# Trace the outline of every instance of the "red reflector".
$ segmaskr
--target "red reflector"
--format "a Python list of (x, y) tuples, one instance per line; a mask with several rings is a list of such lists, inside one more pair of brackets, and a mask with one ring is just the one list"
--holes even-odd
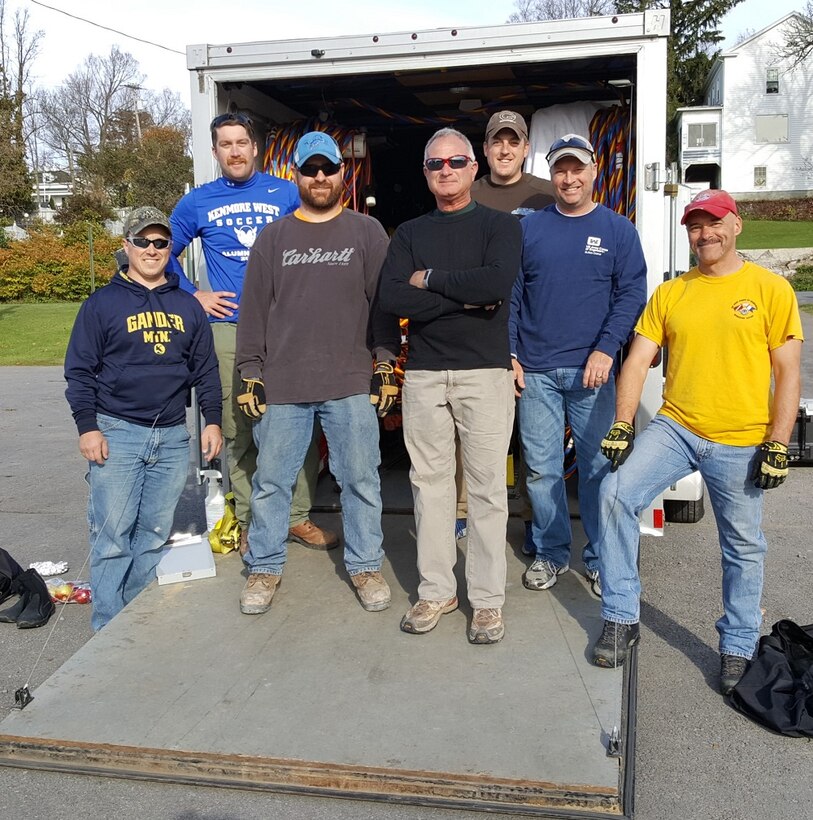
[(663, 509), (654, 509), (653, 512), (653, 526), (658, 529), (663, 529), (664, 525), (664, 513)]

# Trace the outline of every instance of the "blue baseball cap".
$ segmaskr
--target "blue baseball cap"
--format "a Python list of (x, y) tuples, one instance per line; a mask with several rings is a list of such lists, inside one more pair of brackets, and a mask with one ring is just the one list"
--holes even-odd
[(550, 168), (560, 159), (567, 156), (572, 156), (584, 164), (589, 164), (595, 162), (595, 153), (592, 144), (585, 138), (579, 135), (573, 134), (567, 134), (553, 142), (546, 157)]
[(341, 152), (337, 143), (330, 135), (321, 131), (313, 131), (302, 136), (297, 143), (294, 154), (294, 164), (298, 169), (313, 156), (322, 156), (334, 163), (341, 164), (342, 160)]

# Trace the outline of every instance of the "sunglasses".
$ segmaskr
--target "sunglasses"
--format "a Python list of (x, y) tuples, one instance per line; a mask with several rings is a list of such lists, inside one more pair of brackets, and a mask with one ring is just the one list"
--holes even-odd
[(318, 175), (321, 170), (326, 177), (334, 175), (340, 171), (341, 165), (333, 162), (329, 162), (324, 164), (306, 163), (297, 169), (302, 176), (314, 178)]
[(429, 171), (440, 171), (446, 163), (452, 169), (457, 170), (465, 168), (469, 163), (473, 161), (470, 157), (462, 155), (456, 155), (448, 158), (427, 158), (424, 162), (424, 167)]
[(252, 122), (250, 118), (243, 114), (233, 112), (229, 112), (224, 114), (216, 116), (212, 121), (210, 125), (210, 130), (218, 128), (224, 125), (232, 123), (247, 126), (252, 126)]
[(158, 250), (163, 250), (169, 247), (171, 240), (163, 238), (153, 239), (149, 239), (145, 237), (137, 236), (132, 236), (127, 238), (127, 241), (134, 246), (140, 249), (147, 249), (151, 244)]

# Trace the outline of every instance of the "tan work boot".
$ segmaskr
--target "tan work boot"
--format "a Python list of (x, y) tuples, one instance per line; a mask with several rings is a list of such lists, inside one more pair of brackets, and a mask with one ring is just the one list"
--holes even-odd
[(336, 533), (327, 529), (321, 529), (310, 520), (306, 520), (295, 526), (289, 529), (288, 540), (296, 542), (308, 548), (318, 550), (329, 550), (339, 546), (339, 540)]
[(390, 607), (391, 595), (389, 586), (379, 571), (366, 571), (351, 576), (351, 580), (357, 591), (362, 607), (368, 611), (380, 611)]
[(282, 576), (277, 575), (253, 573), (249, 575), (240, 596), (240, 609), (243, 614), (260, 614), (265, 612), (270, 608), (273, 596)]
[(444, 601), (420, 600), (410, 608), (403, 618), (400, 625), (401, 630), (407, 632), (415, 634), (421, 634), (431, 631), (438, 623), (442, 615), (454, 611), (458, 606), (458, 600), (456, 596)]
[(469, 630), (468, 637), (470, 642), (476, 644), (489, 644), (498, 642), (504, 637), (505, 629), (500, 608), (485, 608), (481, 609), (474, 609), (472, 620)]
[(239, 547), (239, 553), (241, 557), (245, 556), (249, 549), (248, 530), (248, 526), (241, 527)]

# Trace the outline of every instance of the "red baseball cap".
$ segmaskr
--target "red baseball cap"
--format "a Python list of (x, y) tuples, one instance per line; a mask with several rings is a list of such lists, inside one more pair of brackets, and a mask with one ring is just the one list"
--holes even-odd
[(728, 213), (739, 215), (736, 203), (726, 191), (717, 189), (709, 189), (697, 194), (685, 208), (680, 224), (685, 225), (687, 218), (692, 212), (701, 211), (708, 213), (718, 218), (722, 218)]

